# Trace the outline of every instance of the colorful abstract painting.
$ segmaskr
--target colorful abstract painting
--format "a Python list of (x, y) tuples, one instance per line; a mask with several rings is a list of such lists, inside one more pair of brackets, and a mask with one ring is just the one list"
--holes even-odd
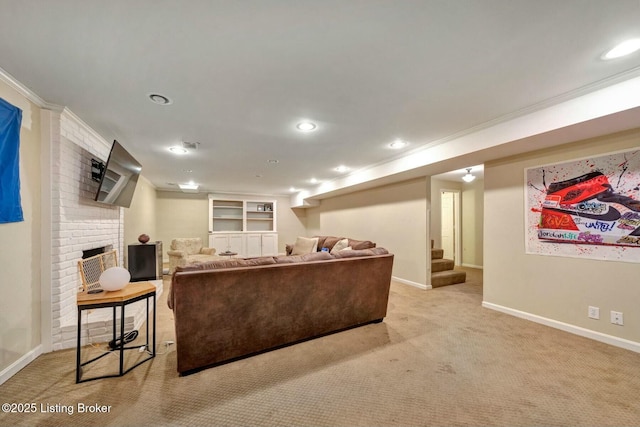
[(591, 158), (527, 169), (525, 173), (526, 185), (526, 252), (533, 254), (589, 258), (640, 263), (640, 148)]

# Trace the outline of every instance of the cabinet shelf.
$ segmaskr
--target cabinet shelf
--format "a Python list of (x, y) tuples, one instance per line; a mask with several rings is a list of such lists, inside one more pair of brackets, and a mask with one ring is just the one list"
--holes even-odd
[(218, 198), (213, 195), (209, 195), (209, 233), (235, 232), (276, 232), (276, 200), (270, 200), (263, 201), (252, 199)]

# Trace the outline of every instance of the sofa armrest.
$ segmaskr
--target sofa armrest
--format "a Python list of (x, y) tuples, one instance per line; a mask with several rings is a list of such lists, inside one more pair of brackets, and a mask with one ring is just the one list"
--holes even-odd
[(203, 247), (200, 251), (201, 254), (211, 255), (215, 255), (216, 251), (216, 249), (214, 248), (208, 248)]
[(171, 257), (178, 257), (183, 258), (187, 255), (185, 251), (177, 250), (170, 250), (166, 253)]

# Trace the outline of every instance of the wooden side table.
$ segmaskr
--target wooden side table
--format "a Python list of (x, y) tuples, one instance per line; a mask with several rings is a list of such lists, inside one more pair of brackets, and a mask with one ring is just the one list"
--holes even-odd
[[(156, 353), (156, 287), (149, 282), (129, 283), (123, 290), (90, 294), (85, 291), (77, 294), (78, 321), (77, 334), (76, 377), (76, 383), (98, 379), (122, 376), (141, 364), (155, 357)], [(113, 339), (116, 343), (116, 314), (117, 306), (121, 309), (119, 343), (115, 349), (108, 351), (86, 362), (81, 362), (81, 329), (82, 325), (81, 318), (81, 313), (85, 310), (101, 308), (113, 307)], [(124, 342), (125, 306), (141, 300), (146, 300), (146, 347), (151, 355), (145, 359), (140, 361), (124, 371), (124, 350), (139, 350), (140, 346), (126, 347)], [(83, 367), (119, 349), (119, 373), (83, 379), (81, 378)], [(150, 311), (149, 298), (153, 298), (153, 316), (152, 347), (149, 346), (149, 319)]]

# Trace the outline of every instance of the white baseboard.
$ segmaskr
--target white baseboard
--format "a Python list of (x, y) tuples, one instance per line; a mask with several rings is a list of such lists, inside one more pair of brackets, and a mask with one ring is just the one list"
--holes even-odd
[(0, 385), (1, 385), (18, 372), (42, 354), (42, 345), (38, 345), (38, 346), (20, 358), (2, 371), (0, 373)]
[(626, 349), (640, 354), (640, 343), (598, 332), (577, 326), (561, 322), (518, 310), (483, 301), (482, 306), (486, 308), (494, 310), (517, 317), (567, 332), (611, 345), (617, 347)]
[(393, 276), (392, 275), (392, 280), (400, 283), (415, 287), (423, 290), (432, 289), (432, 286), (419, 283), (403, 279)]
[(481, 265), (477, 265), (462, 263), (461, 266), (464, 267), (479, 269), (483, 269), (483, 266)]

